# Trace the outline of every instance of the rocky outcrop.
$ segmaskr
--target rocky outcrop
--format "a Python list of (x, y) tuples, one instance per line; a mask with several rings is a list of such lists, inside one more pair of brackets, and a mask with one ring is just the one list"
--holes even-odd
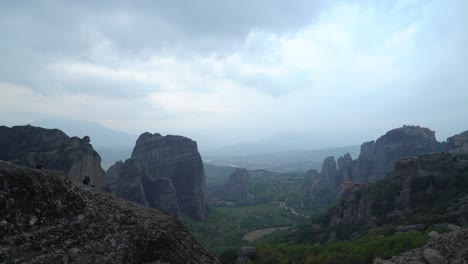
[(252, 263), (252, 261), (251, 259), (255, 257), (256, 253), (256, 249), (253, 247), (243, 247), (239, 249), (238, 253), (238, 257), (236, 261), (236, 264), (245, 264)]
[(145, 133), (138, 138), (130, 159), (123, 162), (118, 162), (110, 167), (106, 175), (107, 183), (110, 191), (126, 199), (145, 205), (158, 208), (165, 212), (178, 217), (183, 213), (198, 221), (203, 221), (205, 217), (207, 206), (205, 186), (205, 176), (201, 157), (198, 151), (196, 142), (186, 137)]
[(447, 138), (446, 142), (442, 143), (444, 144), (444, 149), (453, 153), (468, 153), (468, 131), (465, 131), (461, 133), (448, 138)]
[(323, 179), (324, 179), (323, 174), (318, 172), (317, 170), (311, 169), (306, 172), (304, 176), (304, 182), (301, 187), (301, 192), (309, 199), (316, 199), (318, 194), (320, 190), (322, 190), (327, 187), (327, 186)]
[(137, 163), (135, 159), (130, 159), (123, 162), (121, 161), (117, 162), (106, 171), (106, 186), (110, 191), (127, 200), (131, 201), (147, 206), (149, 206), (144, 189), (141, 177), (141, 173)]
[(230, 176), (226, 184), (224, 184), (210, 190), (209, 197), (224, 201), (231, 201), (233, 202), (245, 200), (251, 200), (255, 198), (249, 191), (251, 186), (250, 177), (248, 171), (244, 168), (237, 168)]
[(321, 177), (325, 183), (325, 187), (326, 185), (330, 190), (335, 191), (338, 187), (337, 182), (338, 184), (337, 173), (337, 164), (334, 157), (332, 156), (328, 156), (323, 162), (321, 172)]
[(61, 172), (29, 169), (0, 161), (0, 263), (217, 263), (216, 259), (202, 246), (192, 238), (190, 234), (179, 221), (154, 209), (141, 206), (124, 200), (106, 192), (74, 183)]
[(339, 186), (344, 182), (349, 182), (355, 180), (353, 179), (352, 170), (352, 163), (353, 161), (351, 156), (348, 152), (343, 156), (338, 158), (337, 162), (338, 168), (337, 182), (339, 183), (338, 186)]
[(93, 183), (98, 187), (104, 186), (104, 172), (101, 166), (101, 159), (98, 153), (92, 147), (89, 136), (81, 139), (77, 137), (70, 137), (58, 129), (46, 129), (28, 125), (10, 127), (0, 126), (0, 160), (10, 161), (16, 164), (33, 168), (41, 162), (45, 169), (63, 171), (68, 177), (74, 181), (79, 182), (86, 176), (90, 176)]
[[(336, 206), (328, 212), (325, 222), (321, 223), (322, 228), (314, 231), (318, 234), (323, 233), (325, 229), (335, 231), (338, 238), (344, 239), (349, 237), (353, 231), (361, 232), (382, 225), (391, 225), (395, 230), (399, 226), (421, 226), (421, 224), (431, 224), (435, 221), (456, 221), (460, 224), (466, 223), (468, 212), (468, 194), (467, 190), (468, 160), (461, 160), (449, 153), (434, 153), (416, 157), (401, 159), (394, 167), (394, 171), (382, 180), (363, 188), (351, 184), (349, 188), (354, 188), (346, 197), (339, 200)], [(415, 215), (422, 215), (418, 219)], [(427, 216), (433, 214), (433, 218)], [(406, 220), (401, 223), (401, 219)]]
[(465, 229), (457, 231), (441, 234), (433, 235), (429, 241), (423, 247), (415, 249), (397, 256), (392, 257), (390, 260), (384, 260), (378, 259), (374, 261), (374, 264), (393, 264), (416, 263), (424, 263), (435, 264), (442, 263), (461, 264), (468, 263), (468, 229)]

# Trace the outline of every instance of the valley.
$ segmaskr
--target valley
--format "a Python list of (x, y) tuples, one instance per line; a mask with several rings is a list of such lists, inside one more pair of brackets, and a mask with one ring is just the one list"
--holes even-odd
[(355, 1), (285, 0), (235, 1), (204, 0), (192, 1), (132, 1), (0, 0), (0, 264), (391, 264), (468, 264), (468, 0), (359, 0)]
[[(450, 237), (462, 244), (468, 241), (461, 235), (468, 226), (468, 132), (459, 133), (443, 142), (436, 141), (433, 131), (419, 126), (405, 126), (391, 130), (374, 141), (362, 143), (359, 155), (347, 153), (324, 157), (319, 168), (313, 167), (295, 170), (275, 170), (203, 164), (196, 142), (186, 137), (146, 133), (140, 135), (129, 158), (124, 161), (118, 161), (105, 172), (101, 168), (99, 155), (89, 143), (89, 137), (70, 137), (60, 131), (30, 126), (0, 127), (1, 159), (26, 167), (33, 167), (40, 162), (49, 170), (59, 171), (67, 184), (62, 191), (67, 194), (74, 184), (80, 184), (84, 173), (98, 183), (93, 195), (112, 195), (118, 204), (130, 204), (145, 214), (150, 210), (169, 217), (168, 223), (182, 223), (185, 228), (175, 231), (192, 235), (196, 242), (210, 250), (210, 254), (197, 248), (195, 253), (216, 263), (235, 263), (238, 258), (245, 258), (254, 263), (372, 263), (381, 259), (399, 258), (400, 254), (415, 248), (413, 259), (425, 260), (422, 252), (436, 248), (443, 259), (458, 260), (467, 252), (446, 252), (436, 238)], [(11, 224), (13, 214), (0, 221), (7, 229), (1, 232), (14, 236), (15, 232), (27, 232), (29, 227)], [(18, 248), (7, 247), (3, 239), (0, 250), (2, 259), (10, 259), (11, 254), (20, 257)], [(100, 258), (97, 250), (90, 255), (66, 255), (71, 259)], [(27, 245), (28, 254), (36, 258), (49, 258)], [(19, 167), (12, 169), (26, 175), (40, 171)], [(29, 184), (1, 176), (11, 184)], [(14, 201), (8, 207), (17, 206), (20, 213), (24, 205)], [(123, 224), (125, 228), (140, 217), (137, 213), (130, 222)], [(173, 253), (161, 253), (157, 256), (173, 258)], [(121, 245), (132, 249), (134, 241)], [(82, 250), (80, 244), (74, 244), (76, 253)], [(51, 249), (50, 257), (61, 253)], [(237, 252), (250, 252), (248, 256), (240, 256)], [(0, 194), (12, 192), (7, 187)], [(35, 223), (37, 216), (27, 216)], [(113, 247), (113, 241), (103, 247)], [(115, 258), (127, 258), (116, 253)], [(6, 173), (11, 169), (4, 163)], [(271, 162), (279, 158), (275, 153)], [(39, 183), (38, 188), (47, 188)]]

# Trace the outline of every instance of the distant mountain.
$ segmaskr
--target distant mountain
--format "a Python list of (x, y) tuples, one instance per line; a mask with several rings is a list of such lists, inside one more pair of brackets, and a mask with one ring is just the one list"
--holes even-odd
[(206, 164), (220, 166), (243, 167), (250, 169), (264, 169), (283, 172), (292, 171), (306, 171), (310, 169), (320, 169), (324, 159), (329, 156), (340, 156), (346, 153), (350, 153), (352, 157), (357, 157), (359, 154), (359, 145), (342, 147), (332, 148), (328, 148), (312, 150), (295, 150), (262, 154), (233, 156), (229, 155), (225, 156), (208, 155), (203, 155), (205, 165)]
[(138, 136), (114, 130), (93, 122), (57, 119), (47, 119), (33, 122), (32, 125), (47, 128), (57, 128), (63, 131), (68, 135), (81, 137), (88, 136), (91, 138), (91, 143), (96, 150), (100, 155), (102, 159), (102, 166), (105, 170), (117, 161), (126, 159), (131, 153), (134, 145)]
[(91, 138), (93, 146), (99, 149), (105, 149), (127, 147), (133, 148), (134, 145), (138, 136), (114, 130), (93, 122), (72, 120), (54, 119), (46, 119), (33, 122), (31, 125), (47, 128), (57, 128), (63, 131), (70, 136), (76, 136), (80, 137), (87, 136)]
[(315, 133), (300, 133), (289, 131), (281, 132), (265, 139), (253, 142), (248, 142), (235, 144), (219, 148), (203, 150), (203, 154), (207, 156), (238, 156), (253, 155), (277, 152), (281, 152), (297, 150), (301, 150), (325, 148), (330, 146), (322, 142), (323, 135)]

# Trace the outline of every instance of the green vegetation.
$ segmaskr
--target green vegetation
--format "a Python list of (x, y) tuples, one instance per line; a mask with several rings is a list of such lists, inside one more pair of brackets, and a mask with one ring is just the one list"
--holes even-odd
[(390, 212), (395, 209), (394, 198), (396, 192), (396, 188), (390, 177), (385, 177), (385, 178), (371, 185), (362, 192), (362, 196), (364, 196), (369, 200), (374, 201), (373, 208), (373, 213), (377, 218), (381, 219)]
[(247, 233), (259, 229), (274, 227), (292, 226), (298, 223), (301, 219), (294, 216), (289, 213), (284, 209), (280, 208), (279, 203), (273, 202), (271, 203), (242, 207), (219, 207), (210, 212), (207, 219), (204, 223), (195, 222), (186, 217), (182, 219), (185, 225), (198, 240), (210, 249), (216, 254), (219, 254), (230, 247), (238, 248), (249, 243), (242, 240), (243, 236)]
[(275, 245), (265, 246), (257, 246), (257, 259), (256, 263), (322, 263), (371, 263), (377, 257), (387, 259), (393, 256), (414, 248), (422, 246), (428, 239), (427, 235), (414, 231), (410, 231), (404, 233), (392, 235), (386, 237), (374, 235), (367, 235), (355, 241), (345, 241), (329, 242), (322, 245), (302, 244), (289, 244), (283, 243)]
[(456, 157), (461, 160), (468, 160), (468, 153), (463, 153), (465, 154), (457, 154)]
[[(184, 224), (199, 241), (219, 256), (225, 258), (230, 256), (242, 246), (250, 245), (247, 241), (241, 240), (245, 234), (256, 230), (274, 227), (293, 227), (302, 222), (306, 217), (323, 213), (335, 203), (335, 196), (328, 191), (322, 190), (317, 190), (312, 194), (306, 191), (311, 184), (313, 179), (305, 178), (302, 172), (277, 173), (264, 170), (254, 170), (249, 172), (252, 184), (250, 191), (255, 197), (254, 201), (249, 200), (236, 202), (236, 207), (216, 207), (208, 216), (206, 222), (200, 223), (192, 221), (188, 218), (183, 218)], [(210, 183), (214, 184), (227, 181), (228, 173), (233, 168), (227, 168), (205, 165), (207, 172), (207, 181), (211, 178)], [(255, 244), (264, 242), (268, 244), (287, 241), (288, 230), (277, 231), (265, 238), (258, 239)], [(296, 213), (280, 207), (280, 202), (284, 202), (287, 207), (293, 208)]]
[(307, 193), (306, 188), (311, 185), (312, 181), (313, 180), (305, 178), (304, 174), (297, 172), (281, 173), (279, 174), (263, 170), (250, 171), (252, 185), (251, 192), (256, 196), (256, 203), (263, 203), (273, 201), (285, 202), (286, 205), (295, 209), (300, 214), (308, 216), (321, 214), (335, 204), (335, 196), (329, 190), (318, 190), (312, 195)]
[(207, 186), (226, 182), (229, 177), (235, 170), (235, 168), (231, 167), (225, 167), (206, 164), (204, 164), (204, 169), (206, 176), (206, 184)]
[[(405, 206), (410, 206), (411, 210), (411, 214), (395, 215), (389, 215), (389, 213), (396, 209), (400, 209), (404, 212), (406, 208), (397, 208), (396, 200), (397, 188), (391, 178), (387, 177), (380, 181), (371, 185), (367, 189), (355, 191), (355, 198), (349, 201), (342, 201), (339, 207), (357, 206), (359, 200), (365, 198), (366, 203), (371, 201), (372, 209), (372, 217), (377, 217), (375, 222), (380, 228), (374, 229), (372, 233), (388, 235), (393, 234), (398, 226), (402, 226), (416, 224), (424, 224), (427, 226), (436, 226), (443, 223), (456, 223), (462, 214), (464, 203), (462, 198), (468, 194), (468, 171), (461, 173), (455, 170), (454, 173), (446, 175), (440, 176), (436, 174), (423, 177), (413, 177), (411, 180), (411, 194), (408, 201), (405, 202)], [(369, 227), (359, 223), (350, 223), (337, 225), (330, 229), (330, 220), (331, 216), (341, 213), (335, 208), (331, 208), (327, 213), (317, 216), (313, 216), (310, 220), (298, 225), (299, 232), (298, 237), (300, 242), (306, 243), (326, 242), (331, 232), (335, 230), (337, 238), (343, 240), (361, 235), (367, 234)], [(314, 225), (321, 225), (320, 232), (316, 233), (312, 232)]]
[[(411, 182), (411, 194), (405, 206), (410, 205), (412, 214), (390, 216), (389, 213), (398, 208), (395, 197), (398, 189), (390, 176), (361, 190), (355, 192), (355, 200), (349, 200), (339, 205), (345, 207), (365, 197), (366, 201), (371, 201), (372, 213), (379, 227), (369, 231), (367, 226), (357, 223), (335, 226), (334, 230), (330, 229), (330, 218), (339, 209), (330, 207), (335, 203), (335, 197), (324, 190), (316, 189), (312, 190), (311, 179), (305, 178), (303, 173), (275, 173), (263, 170), (250, 171), (252, 186), (250, 192), (257, 196), (255, 201), (237, 202), (238, 207), (227, 207), (217, 208), (210, 214), (206, 223), (202, 224), (185, 221), (196, 237), (218, 255), (222, 263), (234, 263), (237, 256), (237, 250), (242, 246), (254, 246), (257, 250), (256, 263), (371, 263), (377, 257), (386, 258), (423, 245), (428, 240), (427, 233), (433, 229), (441, 233), (446, 231), (446, 227), (438, 224), (458, 221), (459, 214), (447, 214), (447, 211), (458, 212), (464, 203), (459, 199), (467, 195), (468, 185), (468, 171), (458, 173), (454, 172), (452, 176), (438, 176), (412, 177)], [(289, 230), (278, 231), (249, 243), (242, 240), (243, 235), (254, 230), (288, 225)], [(412, 231), (395, 234), (398, 225), (425, 224), (430, 227), (423, 233)], [(278, 205), (283, 202), (303, 216), (312, 216), (308, 221), (296, 216)], [(294, 227), (299, 230), (295, 238), (296, 243), (287, 242), (292, 238), (288, 235)], [(331, 231), (336, 231), (337, 242), (328, 242)], [(321, 226), (318, 232), (311, 232), (317, 224)], [(468, 159), (468, 156), (458, 155), (458, 159)], [(347, 240), (352, 236), (359, 239), (351, 241)]]

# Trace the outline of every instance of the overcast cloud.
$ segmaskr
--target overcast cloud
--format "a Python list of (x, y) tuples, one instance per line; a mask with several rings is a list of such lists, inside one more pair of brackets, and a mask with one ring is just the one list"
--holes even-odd
[(46, 118), (62, 118), (93, 121), (114, 129), (138, 134), (146, 131), (188, 135), (203, 135), (223, 144), (255, 140), (286, 131), (324, 135), (320, 140), (323, 145), (335, 146), (360, 143), (377, 137), (390, 129), (406, 124), (418, 124), (436, 130), (439, 140), (468, 129), (468, 16), (468, 0), (415, 1), (341, 1), (325, 4), (321, 1), (246, 1), (181, 1), (1, 1), (0, 6), (0, 123), (6, 125), (23, 124)]

